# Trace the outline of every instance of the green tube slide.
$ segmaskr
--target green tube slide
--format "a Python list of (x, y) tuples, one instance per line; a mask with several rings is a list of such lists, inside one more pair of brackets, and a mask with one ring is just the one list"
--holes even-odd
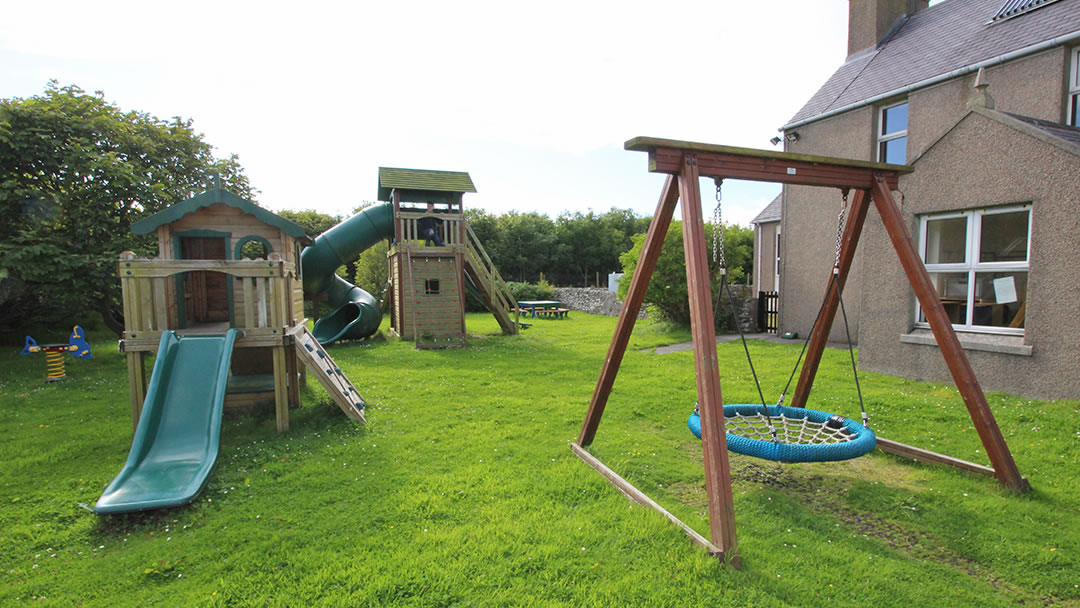
[(318, 343), (325, 345), (340, 339), (361, 339), (376, 333), (382, 318), (382, 313), (375, 298), (367, 292), (335, 274), (336, 269), (354, 259), (365, 250), (382, 240), (392, 237), (394, 232), (392, 204), (386, 203), (366, 208), (317, 237), (313, 244), (303, 250), (301, 257), (304, 292), (310, 295), (327, 293), (327, 302), (335, 309), (332, 313), (319, 319), (312, 332)]

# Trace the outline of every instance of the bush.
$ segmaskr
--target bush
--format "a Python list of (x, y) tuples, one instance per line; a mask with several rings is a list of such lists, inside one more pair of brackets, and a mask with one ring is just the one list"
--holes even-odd
[(509, 282), (508, 286), (516, 301), (543, 300), (550, 300), (554, 298), (554, 289), (552, 285), (545, 280), (541, 279), (538, 283), (534, 284), (522, 282)]

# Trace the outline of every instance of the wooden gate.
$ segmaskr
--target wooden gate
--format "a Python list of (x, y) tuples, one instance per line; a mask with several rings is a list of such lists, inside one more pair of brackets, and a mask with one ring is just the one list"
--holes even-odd
[(759, 291), (758, 302), (758, 327), (760, 332), (777, 333), (778, 329), (779, 295), (778, 291)]

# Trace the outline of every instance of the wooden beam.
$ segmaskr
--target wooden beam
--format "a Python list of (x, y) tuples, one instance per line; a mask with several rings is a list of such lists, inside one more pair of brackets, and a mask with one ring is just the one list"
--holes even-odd
[(669, 176), (664, 184), (656, 210), (649, 226), (640, 257), (630, 284), (626, 298), (618, 319), (615, 331), (578, 438), (578, 444), (588, 446), (593, 440), (617, 374), (643, 301), (649, 282), (654, 271), (678, 200), (678, 191), (674, 177)]
[(146, 352), (127, 352), (126, 357), (128, 372), (130, 405), (133, 429), (133, 434), (137, 427), (146, 396), (147, 387), (145, 365)]
[(689, 526), (680, 520), (601, 462), (576, 443), (570, 443), (571, 450), (586, 463), (601, 474), (613, 485), (629, 499), (641, 505), (655, 510), (683, 530), (694, 544), (705, 549), (711, 554), (724, 559), (723, 551)]
[(826, 289), (823, 305), (812, 332), (796, 389), (790, 404), (795, 407), (805, 407), (831, 330), (841, 295), (852, 265), (859, 239), (869, 207), (869, 196), (866, 190), (857, 190), (853, 196), (841, 240), (840, 262), (834, 277), (831, 273)]
[(697, 157), (696, 153), (685, 153), (683, 167), (678, 179), (683, 221), (683, 236), (698, 398), (700, 410), (706, 489), (712, 542), (719, 547), (727, 559), (734, 561), (739, 559), (736, 537), (733, 501), (718, 363), (711, 288), (700, 196)]
[[(699, 160), (699, 175), (727, 179), (740, 179), (798, 185), (859, 188), (868, 189), (872, 187), (877, 169), (841, 164), (833, 164), (789, 158), (748, 157), (741, 154), (701, 151), (696, 153)], [(686, 149), (657, 147), (649, 151), (649, 168), (651, 172), (678, 174), (682, 163), (681, 158)], [(899, 176), (897, 171), (881, 172), (891, 188), (896, 188)]]
[(877, 437), (877, 448), (885, 452), (925, 463), (942, 464), (963, 470), (972, 473), (992, 477), (996, 475), (993, 468), (905, 444)]
[(272, 350), (274, 381), (275, 407), (276, 426), (279, 433), (288, 431), (289, 425), (288, 391), (287, 378), (287, 366), (284, 346), (273, 346)]
[(925, 268), (884, 178), (879, 176), (872, 191), (872, 198), (905, 272), (919, 301), (949, 370), (966, 406), (1000, 483), (1014, 491), (1023, 492), (1030, 489), (1026, 479), (1021, 476), (989, 406), (928, 273)]

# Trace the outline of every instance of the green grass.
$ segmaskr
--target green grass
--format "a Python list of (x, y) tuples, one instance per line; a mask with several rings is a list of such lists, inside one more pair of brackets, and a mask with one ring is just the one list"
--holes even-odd
[[(1035, 490), (1015, 497), (991, 480), (877, 453), (846, 463), (782, 465), (732, 455), (738, 537), (744, 570), (721, 567), (659, 515), (632, 504), (570, 452), (610, 340), (615, 320), (575, 313), (568, 320), (538, 320), (519, 337), (501, 337), (489, 315), (469, 315), (471, 344), (462, 350), (418, 351), (394, 340), (336, 346), (330, 352), (368, 400), (368, 426), (354, 426), (313, 382), (286, 435), (275, 434), (272, 414), (225, 420), (219, 464), (206, 490), (191, 507), (101, 519), (77, 505), (93, 502), (126, 459), (131, 433), (124, 362), (107, 335), (93, 342), (94, 361), (68, 360), (69, 381), (46, 386), (43, 356), (20, 357), (16, 346), (0, 351), (0, 578), (0, 605), (167, 606), (752, 606), (981, 606), (1080, 604), (1080, 474), (1080, 402), (1041, 402), (1000, 394), (987, 396), (1020, 467)], [(657, 355), (636, 350), (685, 339), (686, 332), (642, 322), (627, 353), (592, 452), (695, 529), (708, 535), (700, 444), (685, 427), (695, 399), (692, 353)], [(985, 464), (981, 448), (955, 388), (861, 373), (872, 424), (884, 436)], [(858, 412), (845, 351), (826, 351), (811, 405), (854, 417)], [(776, 396), (798, 353), (798, 344), (750, 343), (767, 393)], [(718, 346), (725, 401), (753, 401), (755, 396), (739, 343)]]

